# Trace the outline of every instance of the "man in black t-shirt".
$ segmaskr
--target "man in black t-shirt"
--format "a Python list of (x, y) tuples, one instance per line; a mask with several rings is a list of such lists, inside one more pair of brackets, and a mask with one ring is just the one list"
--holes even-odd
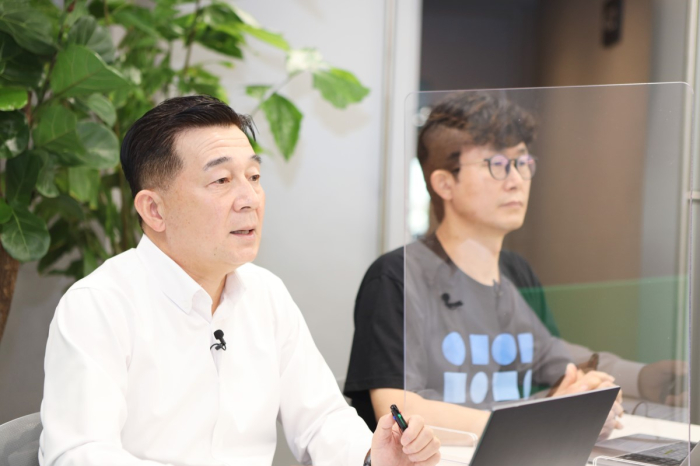
[[(355, 305), (355, 335), (344, 393), (352, 399), (352, 404), (371, 429), (376, 427), (376, 419), (370, 396), (369, 388), (389, 388), (403, 390), (404, 382), (404, 248), (400, 247), (380, 257), (369, 267), (360, 286)], [(519, 288), (528, 290), (523, 296), (537, 316), (553, 336), (560, 336), (551, 311), (546, 301), (540, 280), (523, 257), (511, 251), (502, 250), (499, 259), (500, 271)], [(375, 312), (380, 307), (383, 311)]]
[[(557, 329), (545, 304), (539, 318), (512, 289), (536, 278), (521, 257), (501, 251), (504, 235), (522, 226), (527, 206), (531, 179), (535, 171), (535, 160), (527, 151), (534, 134), (534, 119), (516, 105), (481, 92), (452, 95), (433, 109), (418, 138), (418, 156), (439, 224), (434, 235), (407, 246), (408, 256), (403, 258), (403, 248), (381, 256), (369, 269), (358, 293), (355, 311), (355, 333), (345, 392), (369, 426), (393, 403), (423, 413), (429, 424), (480, 434), (488, 416), (486, 412), (495, 402), (528, 398), (532, 381), (551, 384), (562, 376), (554, 395), (568, 394), (612, 385), (613, 378), (603, 372), (578, 372), (562, 342), (552, 336)], [(610, 433), (623, 409), (617, 402), (602, 434)], [(404, 258), (407, 265), (407, 284), (404, 288)], [(404, 329), (404, 294), (407, 314)], [(404, 353), (404, 331), (408, 338)]]

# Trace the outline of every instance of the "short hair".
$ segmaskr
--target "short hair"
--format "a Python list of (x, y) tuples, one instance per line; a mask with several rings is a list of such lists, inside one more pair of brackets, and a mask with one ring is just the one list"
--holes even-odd
[(183, 160), (176, 154), (174, 146), (177, 136), (188, 129), (217, 126), (235, 126), (242, 130), (248, 137), (255, 139), (253, 123), (249, 116), (237, 113), (229, 106), (216, 98), (205, 95), (168, 98), (146, 113), (132, 125), (126, 134), (122, 143), (120, 157), (122, 167), (134, 199), (140, 190), (158, 188), (167, 189), (171, 181), (183, 167)]
[(451, 171), (455, 177), (458, 170), (460, 154), (465, 147), (492, 146), (497, 150), (514, 146), (522, 142), (529, 144), (535, 139), (535, 121), (532, 115), (517, 105), (507, 100), (482, 91), (454, 93), (448, 96), (434, 107), (419, 133), (417, 153), (437, 221), (441, 222), (444, 217), (444, 201), (433, 189), (430, 182), (430, 177), (434, 171), (441, 169)]

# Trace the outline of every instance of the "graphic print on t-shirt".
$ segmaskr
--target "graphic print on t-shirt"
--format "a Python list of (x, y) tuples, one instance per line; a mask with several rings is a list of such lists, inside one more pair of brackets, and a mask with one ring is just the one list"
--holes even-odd
[[(472, 374), (455, 371), (444, 372), (444, 386), (443, 401), (458, 404), (470, 403), (478, 405), (484, 401), (490, 389), (494, 400), (495, 402), (519, 400), (521, 395), (518, 385), (518, 370), (496, 371), (489, 374), (484, 371), (478, 371), (478, 366), (488, 366), (492, 360), (500, 366), (510, 366), (519, 358), (521, 364), (531, 365), (533, 360), (534, 342), (533, 334), (528, 332), (515, 335), (508, 333), (497, 334), (492, 340), (487, 334), (470, 334), (468, 339), (471, 366), (477, 370)], [(449, 363), (458, 367), (463, 365), (467, 359), (467, 346), (460, 332), (453, 331), (446, 335), (442, 342), (442, 354)], [(532, 378), (532, 369), (528, 369), (523, 378), (522, 398), (528, 398), (531, 392)]]

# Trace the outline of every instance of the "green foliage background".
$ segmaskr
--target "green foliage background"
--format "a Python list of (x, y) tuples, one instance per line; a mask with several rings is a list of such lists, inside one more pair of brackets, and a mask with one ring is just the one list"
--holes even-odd
[[(0, 6), (0, 240), (6, 252), (21, 262), (39, 260), (39, 271), (82, 278), (109, 257), (135, 246), (140, 231), (133, 208), (129, 188), (119, 166), (119, 143), (133, 122), (164, 98), (190, 94), (207, 94), (229, 101), (217, 75), (192, 59), (195, 43), (219, 54), (218, 64), (231, 68), (236, 61), (245, 60), (246, 41), (252, 37), (286, 54), (286, 77), (278, 83), (257, 83), (246, 86), (246, 93), (259, 101), (252, 114), (262, 112), (268, 120), (276, 148), (286, 160), (292, 156), (299, 136), (303, 115), (281, 91), (285, 84), (304, 72), (313, 74), (313, 85), (325, 100), (341, 109), (364, 98), (369, 91), (350, 72), (329, 66), (315, 49), (293, 49), (283, 36), (267, 30), (230, 2), (159, 0), (149, 8), (125, 1), (69, 1), (61, 9), (48, 0), (1, 1)], [(179, 42), (187, 49), (184, 63), (173, 63), (172, 51)], [(62, 270), (55, 267), (60, 258), (77, 250), (77, 258)], [(123, 37), (116, 45), (112, 36)]]

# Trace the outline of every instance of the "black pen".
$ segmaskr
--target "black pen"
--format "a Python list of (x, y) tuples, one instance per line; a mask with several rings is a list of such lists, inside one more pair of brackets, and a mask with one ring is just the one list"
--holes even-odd
[(399, 428), (402, 433), (408, 428), (408, 424), (407, 423), (398, 409), (396, 405), (392, 404), (390, 408), (392, 416), (395, 421), (399, 427)]

